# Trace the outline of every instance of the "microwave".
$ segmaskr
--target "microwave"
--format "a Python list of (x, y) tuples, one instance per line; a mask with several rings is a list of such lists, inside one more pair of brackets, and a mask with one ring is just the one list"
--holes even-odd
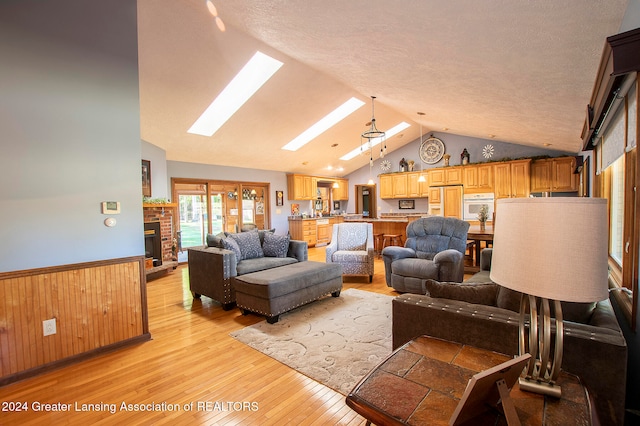
[(494, 212), (494, 206), (495, 198), (494, 193), (477, 193), (475, 194), (464, 194), (463, 199), (463, 220), (468, 221), (478, 221), (478, 213), (483, 205), (488, 205), (488, 221), (492, 221)]

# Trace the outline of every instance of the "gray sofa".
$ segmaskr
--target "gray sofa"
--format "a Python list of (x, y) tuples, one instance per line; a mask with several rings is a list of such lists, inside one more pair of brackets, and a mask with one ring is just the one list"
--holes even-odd
[[(223, 233), (216, 235), (207, 235), (207, 246), (188, 249), (188, 257), (190, 289), (195, 299), (203, 295), (209, 297), (221, 303), (225, 310), (232, 309), (236, 303), (235, 291), (233, 284), (234, 277), (268, 269), (308, 260), (308, 247), (306, 241), (288, 240), (289, 236), (275, 236), (269, 231), (255, 231), (236, 234)], [(248, 238), (253, 238), (253, 234), (257, 234), (260, 246), (263, 250), (261, 256), (231, 249), (224, 248), (226, 239), (233, 235), (241, 239)], [(288, 242), (278, 254), (264, 246), (272, 240), (283, 242), (285, 237)]]
[(469, 223), (455, 218), (448, 218), (436, 216), (431, 216), (413, 221), (406, 228), (406, 239), (404, 247), (392, 246), (385, 247), (382, 251), (382, 256), (385, 268), (385, 277), (387, 285), (394, 288), (397, 292), (424, 294), (426, 280), (431, 279), (450, 282), (462, 282), (464, 275), (464, 254), (466, 250), (467, 234), (469, 227)]
[[(419, 335), (427, 335), (513, 355), (518, 354), (518, 341), (520, 294), (491, 282), (489, 276), (491, 248), (482, 251), (481, 264), (482, 270), (462, 284), (429, 282), (427, 286), (428, 295), (404, 294), (393, 300), (393, 347), (396, 348)], [(624, 423), (624, 407), (626, 386), (627, 346), (609, 299), (593, 304), (562, 303), (565, 329), (562, 369), (579, 376), (588, 389), (591, 396), (601, 424), (620, 425)]]

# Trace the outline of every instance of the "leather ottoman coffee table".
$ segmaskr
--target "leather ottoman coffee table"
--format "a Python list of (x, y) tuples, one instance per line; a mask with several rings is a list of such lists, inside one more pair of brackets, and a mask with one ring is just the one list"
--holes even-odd
[[(346, 398), (347, 405), (367, 419), (367, 424), (386, 425), (447, 425), (471, 377), (478, 372), (486, 370), (510, 359), (510, 356), (426, 336), (422, 336), (400, 347), (358, 383)], [(519, 390), (517, 382), (510, 392), (521, 424), (526, 425), (592, 425), (591, 410), (587, 392), (576, 376), (562, 372), (558, 381), (562, 389), (562, 398), (558, 399)], [(506, 425), (506, 419), (496, 409), (473, 419), (469, 424), (478, 425)]]
[(278, 321), (279, 315), (295, 308), (314, 301), (326, 295), (331, 294), (335, 297), (339, 297), (342, 287), (342, 266), (338, 264), (309, 261), (304, 261), (234, 277), (234, 285), (237, 305), (245, 315), (252, 312), (267, 316), (267, 322), (272, 324)]

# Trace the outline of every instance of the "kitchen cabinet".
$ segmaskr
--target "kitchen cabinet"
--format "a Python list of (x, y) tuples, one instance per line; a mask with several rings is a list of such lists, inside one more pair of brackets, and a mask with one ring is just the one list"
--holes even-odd
[(494, 164), (480, 164), (478, 165), (471, 165), (463, 167), (463, 184), (465, 192), (473, 193), (494, 192)]
[(334, 181), (338, 183), (338, 188), (332, 188), (332, 195), (333, 201), (341, 201), (349, 199), (349, 187), (347, 179), (335, 179)]
[(318, 197), (316, 193), (317, 187), (317, 179), (311, 176), (303, 175), (289, 174), (287, 177), (288, 200), (314, 200)]
[(329, 243), (331, 238), (332, 224), (331, 226), (330, 222), (328, 218), (326, 219), (316, 219), (316, 245), (325, 245)]
[(309, 247), (314, 247), (317, 243), (317, 230), (316, 219), (289, 219), (289, 231), (291, 239), (295, 240), (306, 241)]
[(392, 175), (388, 174), (381, 174), (380, 177), (380, 197), (383, 199), (388, 199), (393, 198), (393, 184)]
[(455, 218), (462, 219), (462, 202), (462, 193), (463, 189), (462, 186), (456, 185), (458, 186), (447, 186), (443, 187), (442, 193), (443, 201), (443, 213), (442, 211), (444, 217), (451, 217)]
[(495, 187), (494, 191), (496, 199), (503, 198), (513, 198), (528, 197), (530, 193), (530, 169), (531, 159), (520, 160), (498, 163), (494, 166), (494, 171)]
[(427, 197), (429, 188), (426, 182), (419, 182), (418, 179), (423, 172), (407, 172), (403, 173), (398, 173), (384, 174), (380, 175), (380, 196), (382, 199), (403, 198), (420, 198)]
[(419, 198), (428, 197), (429, 188), (427, 182), (419, 182), (419, 179), (422, 174), (421, 172), (408, 172), (407, 175), (407, 196), (410, 198)]
[(463, 181), (463, 167), (444, 167), (442, 168), (436, 168), (428, 170), (427, 175), (428, 182), (429, 186), (462, 185)]
[(403, 173), (399, 173), (394, 175), (393, 173), (392, 178), (393, 198), (406, 198), (408, 193), (407, 176)]
[(576, 161), (575, 157), (561, 157), (559, 158), (545, 159), (533, 161), (531, 165), (531, 192), (577, 192), (579, 184), (578, 181), (578, 175), (573, 173), (576, 166)]

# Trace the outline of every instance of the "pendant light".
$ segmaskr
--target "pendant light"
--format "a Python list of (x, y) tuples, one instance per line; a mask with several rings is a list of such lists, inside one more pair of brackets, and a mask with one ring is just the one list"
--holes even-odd
[(376, 123), (375, 115), (374, 102), (376, 98), (375, 96), (371, 96), (372, 102), (372, 118), (369, 124), (370, 128), (361, 134), (361, 142), (366, 140), (363, 148), (363, 144), (361, 143), (361, 151), (364, 151), (364, 148), (365, 147), (369, 149), (370, 153), (370, 163), (372, 166), (373, 160), (372, 155), (373, 143), (373, 139), (379, 139), (381, 144), (380, 153), (380, 158), (384, 158), (387, 150), (386, 143), (386, 135), (384, 131), (378, 130)]
[[(426, 182), (426, 180), (423, 174), (422, 173), (422, 161), (421, 163), (421, 171), (420, 175), (418, 179), (418, 182)], [(422, 128), (422, 123), (420, 120), (420, 144), (422, 144), (423, 133)], [(423, 116), (426, 114), (423, 112), (417, 112), (418, 115), (422, 117)]]

